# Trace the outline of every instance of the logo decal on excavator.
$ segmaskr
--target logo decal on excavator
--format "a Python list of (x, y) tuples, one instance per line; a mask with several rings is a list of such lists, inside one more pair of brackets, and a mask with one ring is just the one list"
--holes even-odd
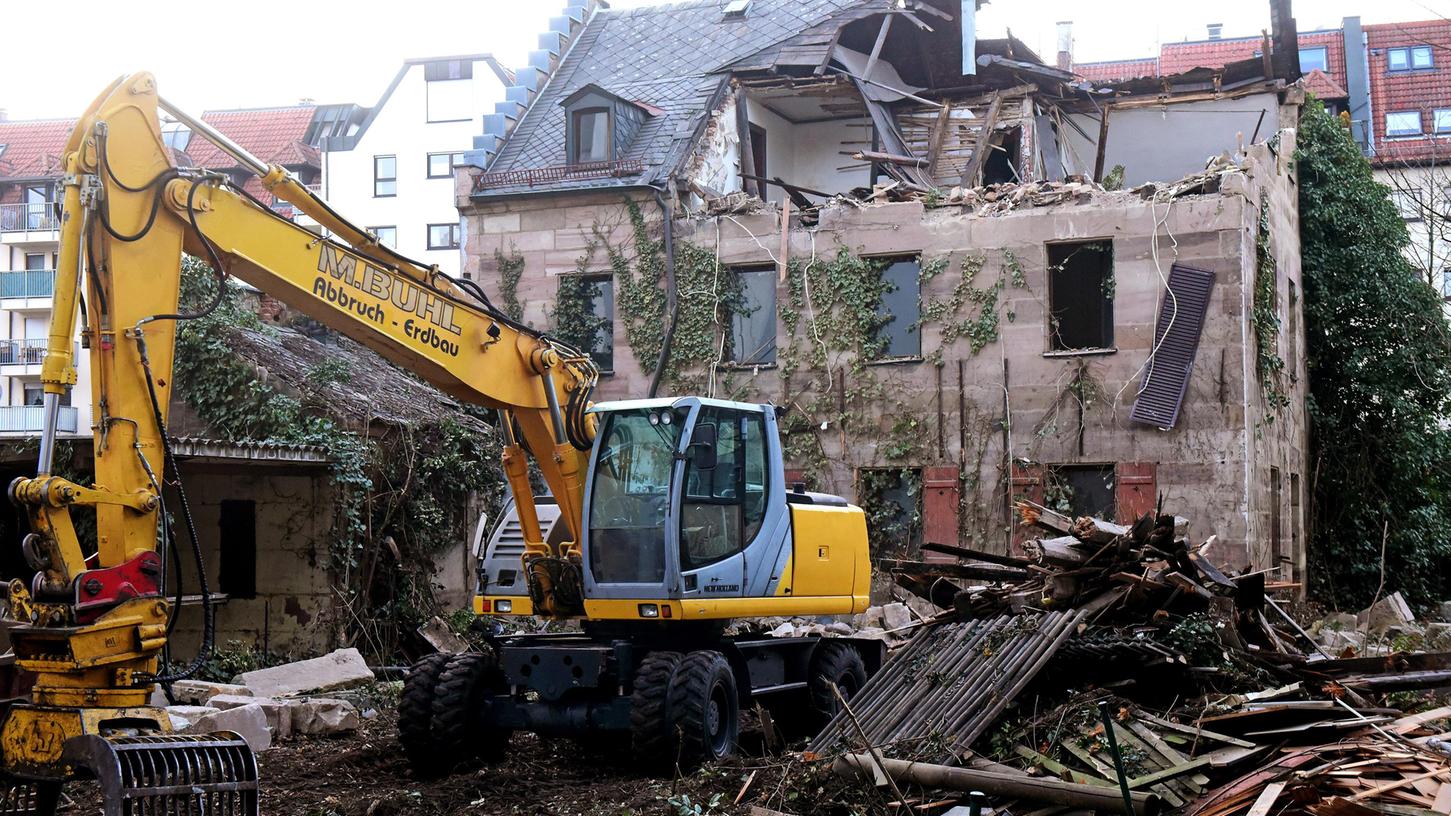
[(378, 305), (361, 300), (332, 282), (344, 283), (371, 298), (417, 316), (420, 320), (407, 319), (408, 336), (434, 348), (439, 348), (456, 357), (460, 345), (444, 340), (435, 329), (461, 336), (461, 328), (454, 320), (454, 306), (442, 297), (390, 271), (369, 263), (331, 245), (322, 244), (318, 264), (319, 276), (313, 285), (313, 293), (365, 318), (383, 324), (385, 310)]

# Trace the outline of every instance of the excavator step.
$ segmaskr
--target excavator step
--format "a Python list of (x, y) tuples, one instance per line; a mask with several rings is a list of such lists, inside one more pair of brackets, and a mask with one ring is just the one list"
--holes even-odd
[[(65, 742), (62, 761), (80, 773), (94, 778), (102, 792), (102, 816), (141, 816), (145, 814), (204, 814), (208, 816), (259, 816), (258, 772), (255, 757), (245, 741), (232, 731), (203, 735), (111, 736), (80, 735)], [(55, 813), (61, 785), (50, 781), (11, 780), (0, 788), (0, 816), (51, 816)]]

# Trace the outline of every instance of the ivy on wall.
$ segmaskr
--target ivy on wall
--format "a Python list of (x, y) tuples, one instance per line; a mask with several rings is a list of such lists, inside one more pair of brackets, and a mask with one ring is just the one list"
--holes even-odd
[(518, 293), (518, 287), (525, 269), (525, 260), (516, 248), (512, 247), (507, 255), (500, 249), (495, 250), (495, 261), (500, 279), (500, 291), (503, 308), (506, 314), (515, 321), (522, 321), (524, 308)]
[(1266, 424), (1273, 423), (1278, 412), (1289, 405), (1289, 396), (1285, 388), (1285, 362), (1278, 352), (1281, 327), (1278, 292), (1278, 268), (1270, 245), (1269, 204), (1267, 198), (1261, 202), (1256, 243), (1256, 260), (1253, 305), (1251, 319), (1256, 345), (1256, 370), (1267, 407)]

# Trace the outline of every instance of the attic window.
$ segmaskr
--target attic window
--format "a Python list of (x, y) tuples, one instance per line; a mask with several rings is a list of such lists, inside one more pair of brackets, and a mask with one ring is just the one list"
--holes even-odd
[(726, 4), (723, 10), (724, 17), (728, 19), (741, 18), (746, 16), (751, 6), (752, 0), (730, 0)]
[(4, 144), (0, 144), (0, 157), (3, 157), (4, 154), (8, 145)]
[(579, 109), (571, 112), (572, 149), (569, 161), (574, 164), (608, 161), (612, 158), (611, 149), (610, 111), (607, 107)]

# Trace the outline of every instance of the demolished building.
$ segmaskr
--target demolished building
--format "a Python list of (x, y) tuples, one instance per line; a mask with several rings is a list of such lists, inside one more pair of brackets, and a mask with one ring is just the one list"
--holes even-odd
[(972, 4), (932, 0), (762, 0), (728, 5), (708, 0), (634, 9), (582, 9), (565, 21), (546, 83), (525, 75), (504, 130), (481, 139), (457, 178), (468, 274), (525, 321), (588, 349), (605, 372), (597, 399), (696, 393), (782, 405), (789, 480), (845, 495), (867, 508), (879, 557), (915, 557), (924, 541), (1004, 552), (1014, 548), (1012, 506), (1021, 497), (1077, 514), (1132, 520), (1163, 498), (1217, 535), (1219, 562), (1279, 571), (1281, 581), (1303, 578), (1308, 477), (1294, 136), (1302, 90), (1264, 59), (1100, 86), (1049, 66), (1017, 39), (975, 39)]

